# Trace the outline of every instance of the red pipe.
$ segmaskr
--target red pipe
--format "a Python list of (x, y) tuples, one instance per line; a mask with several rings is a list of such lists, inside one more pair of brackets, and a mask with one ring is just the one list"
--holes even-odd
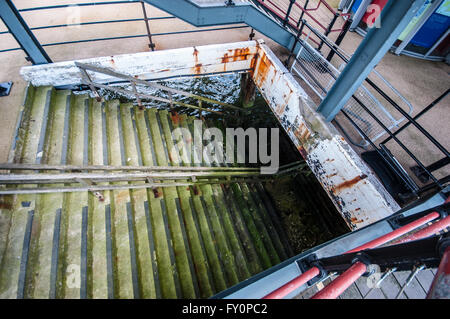
[[(356, 262), (349, 269), (328, 285), (321, 291), (311, 298), (314, 299), (335, 299), (341, 294), (362, 275), (365, 271), (358, 276), (355, 275), (356, 271), (350, 272), (354, 265), (362, 264), (366, 270), (366, 266), (360, 262)], [(411, 241), (422, 239), (431, 236), (444, 229), (450, 226), (450, 216), (449, 216), (415, 233), (393, 243), (394, 244), (399, 244)], [(361, 250), (360, 247), (363, 247), (365, 249), (374, 248), (368, 244), (356, 248), (355, 247), (356, 251)], [(433, 215), (435, 213), (432, 213), (420, 219), (426, 220), (426, 217)], [(449, 202), (448, 198), (445, 203)], [(418, 221), (417, 221), (410, 223), (412, 224)], [(377, 240), (371, 241), (376, 242)], [(382, 243), (377, 244), (381, 245)], [(407, 226), (411, 224), (405, 225)]]
[(341, 294), (354, 282), (364, 274), (368, 270), (365, 264), (361, 262), (356, 262), (348, 269), (337, 278), (329, 284), (322, 290), (315, 294), (311, 299), (335, 299)]
[(433, 212), (421, 218), (406, 225), (391, 232), (378, 238), (367, 243), (357, 247), (345, 253), (352, 253), (363, 250), (377, 247), (390, 241), (403, 235), (408, 233), (413, 230), (439, 217), (441, 215), (437, 212)]
[(450, 247), (448, 247), (445, 252), (441, 260), (440, 265), (427, 296), (427, 299), (450, 299), (450, 285), (449, 287), (450, 279)]
[(397, 241), (393, 244), (399, 244), (407, 242), (421, 239), (432, 236), (448, 227), (450, 227), (450, 216), (447, 216), (447, 217), (417, 232)]
[[(439, 217), (439, 213), (433, 212), (392, 232), (380, 237), (365, 244), (357, 247), (345, 253), (351, 253), (366, 249), (373, 248), (379, 246), (403, 235)], [(310, 280), (317, 276), (320, 272), (317, 267), (313, 267), (277, 289), (261, 299), (280, 299), (284, 297), (295, 290), (303, 285)], [(313, 277), (312, 274), (316, 274)]]
[(287, 283), (264, 297), (261, 299), (281, 299), (290, 293), (303, 285), (307, 282), (319, 275), (320, 271), (317, 267), (313, 267)]

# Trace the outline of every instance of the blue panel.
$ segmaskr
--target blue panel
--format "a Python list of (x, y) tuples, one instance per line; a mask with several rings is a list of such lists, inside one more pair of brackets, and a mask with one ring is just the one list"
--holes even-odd
[(353, 5), (351, 11), (354, 13), (356, 13), (358, 9), (361, 4), (362, 0), (356, 0)]
[(447, 30), (450, 26), (450, 17), (436, 13), (433, 13), (431, 17), (428, 20), (417, 33), (411, 41), (412, 44), (426, 48), (431, 48), (436, 42)]

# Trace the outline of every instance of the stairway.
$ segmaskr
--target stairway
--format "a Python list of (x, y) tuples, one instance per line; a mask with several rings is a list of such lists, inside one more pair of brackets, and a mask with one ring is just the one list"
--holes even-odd
[[(104, 191), (104, 201), (100, 201), (92, 192), (7, 195), (0, 197), (0, 298), (207, 298), (285, 260), (293, 255), (262, 184), (241, 182), (229, 184), (207, 184), (196, 187), (167, 187), (155, 189), (124, 189)], [(179, 161), (168, 151), (175, 144), (184, 148), (193, 148), (192, 143), (184, 144), (172, 139), (171, 129), (182, 127), (192, 130), (194, 117), (151, 108), (140, 110), (129, 103), (120, 103), (117, 99), (103, 102), (65, 90), (56, 90), (51, 87), (34, 87), (29, 85), (10, 158), (14, 163), (90, 165), (175, 166)], [(182, 158), (183, 165), (189, 164), (187, 159)], [(111, 184), (126, 184), (129, 182), (115, 182)], [(42, 184), (38, 187), (52, 186)]]

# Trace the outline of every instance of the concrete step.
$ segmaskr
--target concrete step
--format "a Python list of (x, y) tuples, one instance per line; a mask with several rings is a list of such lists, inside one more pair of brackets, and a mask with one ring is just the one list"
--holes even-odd
[[(197, 187), (166, 187), (158, 189), (123, 189), (103, 192), (104, 200), (100, 201), (92, 192), (57, 193), (7, 196), (1, 197), (0, 216), (0, 298), (207, 298), (293, 256), (268, 196), (261, 184), (236, 183), (231, 184), (208, 184)], [(194, 150), (192, 141), (181, 141), (173, 138), (172, 130), (179, 127), (193, 131), (194, 118), (153, 108), (141, 110), (128, 103), (112, 100), (101, 103), (89, 97), (47, 87), (35, 87), (29, 86), (11, 157), (15, 163), (66, 164), (80, 165), (191, 166), (186, 150)], [(205, 161), (202, 166), (211, 165)]]

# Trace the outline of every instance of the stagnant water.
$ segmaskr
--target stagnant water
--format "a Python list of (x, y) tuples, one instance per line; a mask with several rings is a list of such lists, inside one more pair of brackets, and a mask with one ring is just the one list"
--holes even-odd
[[(344, 234), (349, 230), (342, 218), (317, 180), (312, 173), (306, 174), (294, 174), (265, 183), (264, 186), (272, 201), (292, 248), (296, 254)], [(281, 127), (259, 91), (257, 90), (254, 106), (248, 111), (236, 111), (220, 106), (203, 103), (203, 107), (223, 112), (223, 115), (203, 111), (202, 115), (209, 126), (219, 126), (227, 128), (279, 128), (279, 142), (280, 166), (297, 161), (303, 161), (301, 156)], [(240, 74), (228, 74), (214, 77), (184, 78), (157, 82), (163, 85), (238, 106), (240, 102)], [(109, 91), (101, 90), (100, 94), (107, 99), (118, 99), (122, 102), (136, 102), (132, 95), (128, 96)], [(139, 86), (138, 90), (143, 93), (169, 98), (165, 91)], [(177, 112), (199, 117), (199, 110), (174, 105), (173, 109)], [(150, 100), (142, 99), (142, 103), (147, 107), (167, 108), (167, 103)], [(172, 99), (193, 105), (199, 105), (196, 99), (174, 94)], [(123, 86), (130, 91), (130, 86)]]

